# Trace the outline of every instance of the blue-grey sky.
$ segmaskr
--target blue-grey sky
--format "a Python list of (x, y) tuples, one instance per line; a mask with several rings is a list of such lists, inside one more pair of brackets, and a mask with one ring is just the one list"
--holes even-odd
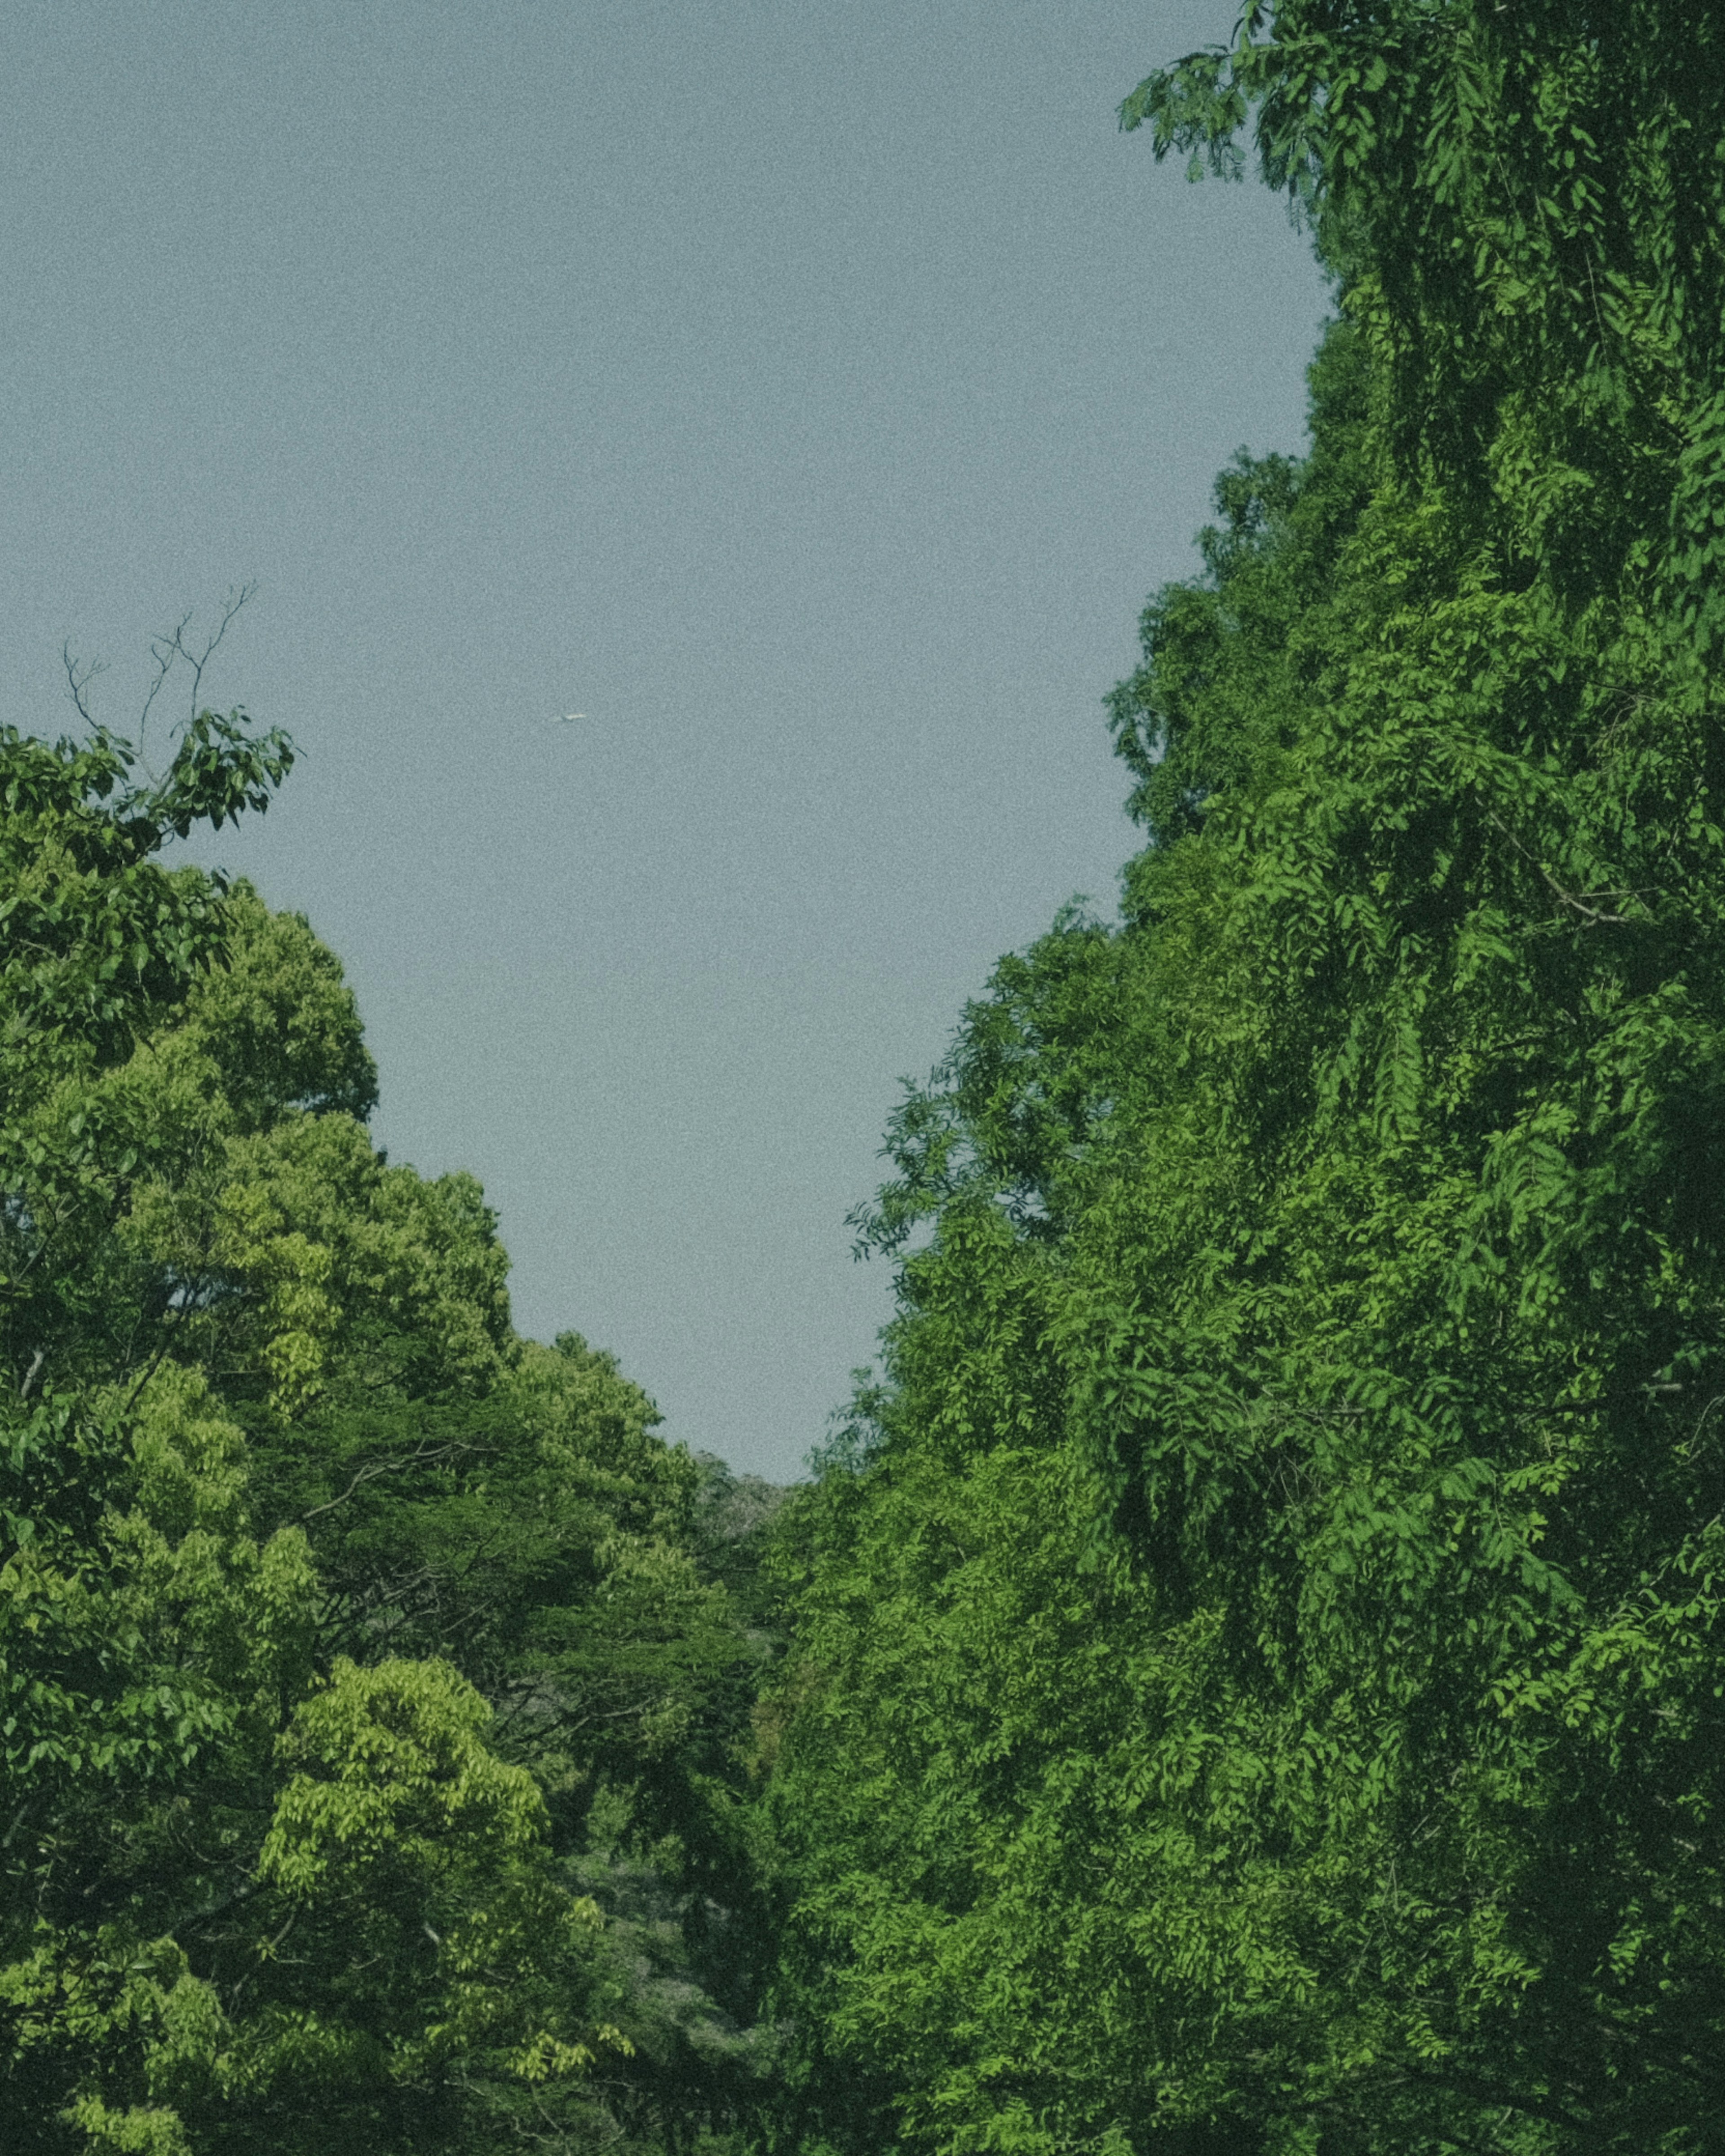
[(844, 1215), (879, 1179), (878, 1144), (901, 1075), (924, 1074), (999, 952), (1031, 940), (1075, 891), (1108, 906), (1132, 839), (1099, 701), (1134, 659), (1136, 616), (1153, 586), (1187, 572), (1214, 474), (1239, 444), (1295, 449), (1324, 287), (1281, 205), (1256, 189), (1190, 186), (1113, 123), (1117, 101), (1152, 65), (1229, 33), (1233, 0), (12, 0), (0, 32), (3, 223), (0, 716), (41, 732), (64, 725), (60, 644), (106, 661), (97, 715), (124, 728), (142, 700), (150, 634), (257, 578), (206, 689), (294, 734), (305, 757), (268, 819), (223, 837), (213, 855), (310, 919), (347, 964), (382, 1074), (379, 1139), (426, 1173), (472, 1168), (501, 1212), (523, 1331), (582, 1330), (657, 1397), (670, 1435), (779, 1478), (796, 1474), (888, 1311), (888, 1275), (852, 1262)]

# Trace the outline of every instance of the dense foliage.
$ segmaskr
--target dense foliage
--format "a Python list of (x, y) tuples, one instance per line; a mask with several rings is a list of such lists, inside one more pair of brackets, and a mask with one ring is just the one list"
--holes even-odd
[(285, 742), (208, 716), (190, 726), (166, 783), (136, 788), (124, 744), (0, 739), (0, 841), (6, 927), (0, 1062), (0, 1303), (3, 1821), (0, 1835), (0, 2110), (7, 2150), (403, 2150), (607, 2145), (724, 2121), (754, 2085), (772, 2043), (747, 2018), (759, 1949), (745, 1887), (737, 1745), (766, 1644), (747, 1599), (750, 1490), (655, 1438), (651, 1403), (573, 1333), (547, 1349), (513, 1335), (495, 1224), (470, 1178), (426, 1181), (382, 1158), (364, 1130), (375, 1078), (339, 968), (301, 921), (157, 854), (167, 835), (262, 803), (291, 761)]
[(421, 1178), (371, 1142), (374, 1075), (339, 968), (301, 920), (160, 855), (169, 837), (263, 806), (292, 760), (285, 741), (203, 713), (158, 783), (114, 737), (0, 744), (0, 2123), (26, 2156), (596, 2148), (1021, 2156), (1707, 2156), (1725, 2138), (1725, 31), (1697, 0), (1290, 0), (1248, 8), (1233, 45), (1152, 75), (1122, 112), (1156, 148), (1286, 188), (1334, 280), (1336, 315), (1312, 367), (1308, 453), (1235, 461), (1195, 577), (1157, 593), (1109, 715), (1144, 834), (1116, 925), (1070, 911), (967, 1011), (947, 1065), (903, 1104), (862, 1241), (898, 1268), (884, 1365), (790, 1501), (658, 1439), (650, 1402), (581, 1337), (518, 1338), (494, 1222), (470, 1178)]
[(1125, 116), (1226, 169), (1247, 136), (1311, 222), (1337, 283), (1337, 318), (1314, 369), (1311, 454), (1225, 473), (1200, 578), (1150, 605), (1142, 666), (1111, 706), (1149, 845), (1128, 869), (1120, 929), (1066, 917), (969, 1012), (947, 1070), (903, 1109), (871, 1240), (904, 1253), (886, 1373), (787, 1560), (798, 1617), (772, 1802), (798, 1871), (783, 1992), (803, 2031), (792, 2077), (840, 2138), (855, 2085), (905, 2143), (953, 2150), (1697, 2151), (1725, 2146), (1725, 1734), (1720, 1604), (1725, 1558), (1725, 790), (1716, 613), (1725, 555), (1725, 105), (1717, 14), (1701, 6), (1293, 1), (1249, 11), (1235, 46), (1152, 77)]

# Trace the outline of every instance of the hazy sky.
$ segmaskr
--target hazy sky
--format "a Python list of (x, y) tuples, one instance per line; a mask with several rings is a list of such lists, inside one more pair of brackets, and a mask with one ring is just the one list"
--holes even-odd
[(1228, 33), (1234, 0), (490, 0), (490, 5), (10, 0), (0, 34), (5, 200), (0, 716), (39, 732), (64, 726), (60, 644), (107, 661), (97, 715), (124, 728), (142, 698), (150, 634), (247, 578), (261, 583), (206, 688), (295, 736), (305, 759), (268, 819), (218, 841), (213, 855), (309, 917), (347, 964), (382, 1071), (381, 1141), (426, 1173), (471, 1167), (501, 1212), (523, 1331), (582, 1330), (657, 1397), (670, 1435), (780, 1478), (796, 1474), (889, 1308), (887, 1273), (852, 1263), (844, 1215), (880, 1178), (876, 1150), (902, 1074), (924, 1074), (999, 952), (1029, 941), (1075, 891), (1108, 906), (1132, 839), (1099, 701), (1131, 664), (1146, 593), (1188, 568), (1214, 473), (1239, 444), (1296, 449), (1323, 286), (1281, 206), (1256, 189), (1189, 186), (1114, 126), (1117, 103), (1152, 65)]

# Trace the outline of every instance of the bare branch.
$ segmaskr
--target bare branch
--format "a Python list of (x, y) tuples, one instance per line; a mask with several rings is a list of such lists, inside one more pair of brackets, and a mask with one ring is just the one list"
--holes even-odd
[[(232, 588), (224, 598), (218, 621), (213, 631), (203, 639), (187, 639), (194, 615), (187, 611), (172, 629), (152, 639), (150, 649), (156, 670), (141, 714), (138, 740), (141, 761), (146, 730), (153, 706), (176, 665), (183, 663), (191, 675), (185, 725), (194, 724), (199, 714), (202, 680), (210, 660), (234, 620), (259, 588), (254, 579)], [(145, 768), (158, 784), (156, 775), (146, 762)]]
[(422, 1441), (408, 1453), (374, 1456), (361, 1463), (344, 1491), (336, 1496), (300, 1515), (295, 1524), (301, 1525), (345, 1503), (362, 1486), (380, 1477), (418, 1466), (435, 1466), (473, 1453), (491, 1450), (457, 1439), (434, 1445)]
[(151, 709), (172, 668), (177, 653), (182, 649), (183, 633), (193, 618), (189, 613), (182, 618), (170, 637), (153, 638), (150, 648), (156, 670), (140, 715), (138, 744), (140, 757), (152, 783), (160, 785), (159, 777), (144, 758), (144, 743)]
[[(162, 783), (145, 755), (147, 726), (156, 703), (173, 670), (182, 663), (191, 675), (185, 725), (195, 724), (199, 715), (203, 680), (208, 667), (235, 618), (255, 595), (259, 587), (254, 579), (231, 587), (224, 598), (214, 629), (205, 637), (188, 636), (195, 616), (188, 610), (172, 628), (151, 639), (149, 648), (154, 671), (141, 710), (135, 746), (137, 759), (153, 785)], [(62, 646), (62, 660), (70, 699), (84, 725), (94, 730), (96, 726), (89, 692), (93, 682), (109, 670), (105, 663), (82, 661), (75, 655), (68, 639)]]
[(1544, 865), (1494, 812), (1487, 810), (1486, 819), (1523, 858), (1532, 864), (1558, 901), (1579, 913), (1586, 925), (1630, 925), (1630, 915), (1602, 910), (1604, 901), (1619, 906), (1632, 899), (1648, 897), (1647, 891), (1629, 888), (1575, 893), (1565, 889)]
[(183, 643), (183, 632), (187, 624), (182, 621), (175, 634), (174, 645), (191, 669), (192, 680), (188, 700), (187, 723), (194, 722), (198, 714), (198, 700), (203, 676), (208, 662), (222, 642), (231, 623), (257, 592), (258, 585), (254, 579), (231, 588), (224, 600), (220, 621), (199, 652), (195, 654)]
[(82, 663), (76, 660), (68, 642), (63, 644), (62, 656), (71, 700), (85, 725), (94, 727), (95, 722), (86, 698), (90, 683), (108, 670), (100, 662)]

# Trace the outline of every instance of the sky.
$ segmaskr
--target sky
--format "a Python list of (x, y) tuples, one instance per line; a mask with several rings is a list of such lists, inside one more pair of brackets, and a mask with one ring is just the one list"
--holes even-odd
[(1260, 188), (1190, 184), (1115, 124), (1118, 102), (1151, 68), (1230, 33), (1234, 0), (557, 0), (419, 4), (12, 0), (0, 24), (0, 719), (46, 734), (71, 726), (61, 649), (96, 663), (95, 716), (126, 732), (144, 701), (151, 635), (256, 581), (204, 680), (204, 701), (288, 729), (302, 759), (271, 812), (201, 849), (310, 921), (345, 963), (381, 1073), (378, 1142), (428, 1175), (470, 1168), (499, 1213), (521, 1332), (581, 1331), (655, 1397), (666, 1436), (779, 1481), (798, 1476), (892, 1307), (890, 1270), (854, 1260), (845, 1217), (880, 1181), (882, 1129), (906, 1080), (925, 1077), (999, 954), (1032, 941), (1075, 894), (1107, 915), (1133, 837), (1101, 700), (1135, 660), (1137, 616), (1155, 586), (1190, 572), (1214, 474), (1239, 446), (1296, 451), (1326, 287), (1283, 206)]

